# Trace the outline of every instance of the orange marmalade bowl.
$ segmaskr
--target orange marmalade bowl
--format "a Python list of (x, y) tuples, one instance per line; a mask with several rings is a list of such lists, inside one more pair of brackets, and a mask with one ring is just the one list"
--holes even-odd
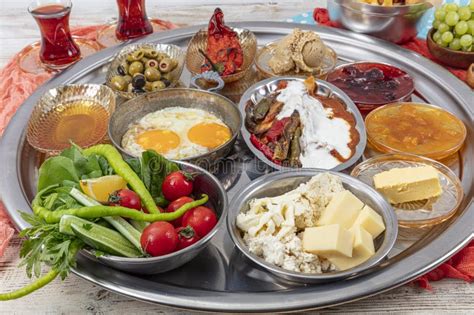
[(457, 152), (462, 146), (466, 138), (467, 133), (466, 128), (463, 122), (451, 113), (437, 106), (429, 104), (406, 102), (388, 104), (378, 108), (368, 114), (365, 120), (368, 140), (371, 145), (377, 150), (386, 153), (393, 153), (404, 152), (419, 155), (438, 160), (445, 158)]

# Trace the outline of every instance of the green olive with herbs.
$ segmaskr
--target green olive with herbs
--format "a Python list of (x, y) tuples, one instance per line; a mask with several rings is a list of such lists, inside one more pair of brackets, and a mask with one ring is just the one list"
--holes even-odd
[(150, 92), (152, 91), (152, 84), (153, 82), (146, 81), (144, 88), (145, 91)]
[(162, 81), (153, 81), (151, 87), (151, 91), (156, 91), (161, 90), (165, 88), (166, 88), (166, 86), (164, 82)]
[(159, 64), (158, 61), (154, 60), (155, 59), (151, 59), (147, 61), (145, 65), (145, 68), (154, 68), (158, 69)]
[(127, 83), (123, 76), (118, 75), (111, 77), (111, 84), (114, 89), (119, 91), (123, 91), (126, 90), (127, 86)]
[(144, 69), (143, 63), (142, 63), (139, 61), (135, 61), (129, 65), (128, 73), (132, 76), (136, 74), (137, 73), (143, 73)]
[(132, 76), (128, 75), (126, 75), (124, 76), (123, 77), (126, 82), (128, 86), (129, 82), (130, 84), (132, 80)]
[(158, 69), (149, 67), (150, 68), (146, 68), (144, 73), (146, 80), (151, 81), (151, 82), (160, 80), (161, 76), (161, 74), (159, 70)]
[(159, 66), (159, 70), (166, 73), (171, 71), (173, 67), (173, 63), (171, 59), (172, 58), (165, 58), (161, 60)]
[(133, 51), (131, 54), (132, 59), (136, 61), (141, 60), (145, 55), (145, 53), (143, 49), (140, 49)]

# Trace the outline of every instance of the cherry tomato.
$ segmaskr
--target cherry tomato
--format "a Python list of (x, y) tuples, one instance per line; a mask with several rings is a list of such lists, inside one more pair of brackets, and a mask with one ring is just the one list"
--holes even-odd
[(190, 195), (193, 191), (193, 187), (192, 176), (188, 174), (181, 171), (175, 171), (166, 176), (163, 182), (162, 187), (162, 191), (165, 198), (170, 201), (173, 201), (181, 197)]
[[(166, 209), (164, 210), (167, 212), (173, 212), (177, 210), (182, 206), (187, 203), (194, 201), (195, 200), (189, 197), (185, 196), (177, 199), (170, 203)], [(181, 227), (182, 225), (182, 220), (183, 216), (182, 216), (177, 219), (170, 221), (175, 227)]]
[(109, 196), (109, 200), (108, 201), (110, 205), (120, 206), (133, 209), (140, 210), (141, 210), (141, 202), (140, 198), (134, 191), (127, 189), (122, 189), (116, 191)]
[(164, 221), (159, 221), (151, 224), (146, 227), (143, 231), (140, 240), (142, 248), (148, 253), (152, 256), (160, 256), (168, 254), (175, 251), (179, 242), (178, 235), (174, 228), (172, 224)]
[(200, 238), (191, 226), (186, 226), (188, 227), (182, 227), (176, 228), (176, 233), (177, 231), (179, 242), (178, 240), (177, 250), (179, 250), (187, 247), (197, 242)]
[(196, 232), (200, 237), (203, 237), (213, 229), (217, 222), (217, 217), (213, 210), (203, 206), (199, 206), (188, 211), (183, 215), (182, 224), (184, 226), (191, 226)]

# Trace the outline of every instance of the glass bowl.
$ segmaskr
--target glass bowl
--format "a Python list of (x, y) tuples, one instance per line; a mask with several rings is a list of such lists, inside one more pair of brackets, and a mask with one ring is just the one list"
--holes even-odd
[(438, 160), (443, 159), (456, 153), (462, 146), (466, 138), (467, 133), (466, 128), (462, 121), (449, 112), (439, 107), (430, 104), (403, 102), (399, 103), (388, 104), (377, 109), (368, 114), (365, 121), (369, 143), (377, 150), (384, 153), (394, 153), (401, 152), (419, 155)]
[(287, 72), (282, 74), (277, 74), (273, 72), (268, 63), (272, 57), (276, 48), (278, 41), (274, 41), (260, 48), (257, 54), (256, 61), (256, 66), (260, 76), (264, 78), (268, 78), (280, 76), (299, 76), (304, 77), (313, 76), (319, 79), (325, 80), (329, 72), (330, 72), (335, 68), (337, 60), (337, 55), (335, 51), (327, 45), (328, 53), (325, 57), (321, 66), (314, 68), (312, 72), (297, 72), (293, 70)]
[[(239, 71), (233, 74), (221, 77), (225, 83), (229, 83), (234, 82), (243, 78), (251, 67), (253, 65), (256, 53), (257, 45), (257, 40), (255, 35), (250, 31), (246, 29), (234, 28), (233, 29), (238, 35), (239, 39), (244, 55), (243, 65)], [(207, 30), (204, 29), (197, 32), (192, 38), (189, 44), (186, 56), (186, 66), (193, 76), (201, 73), (201, 67), (205, 60), (204, 56), (198, 51), (200, 50), (207, 51)]]
[(106, 84), (113, 89), (116, 94), (124, 98), (129, 99), (136, 97), (136, 96), (149, 93), (150, 92), (139, 93), (120, 91), (114, 89), (111, 83), (112, 78), (117, 75), (120, 75), (118, 71), (118, 66), (125, 61), (127, 56), (133, 52), (140, 49), (154, 49), (159, 52), (166, 53), (169, 57), (178, 61), (178, 65), (170, 72), (171, 78), (169, 87), (175, 87), (179, 82), (184, 65), (184, 61), (185, 55), (183, 50), (179, 46), (168, 44), (159, 44), (146, 43), (142, 44), (132, 44), (125, 47), (115, 56), (110, 65), (106, 77)]
[(462, 186), (460, 181), (453, 171), (446, 166), (434, 160), (410, 154), (398, 153), (400, 154), (390, 154), (380, 155), (369, 159), (356, 166), (351, 172), (351, 176), (355, 177), (374, 188), (373, 177), (377, 174), (394, 168), (415, 167), (428, 165), (434, 167), (439, 173), (439, 178), (443, 192), (439, 197), (416, 201), (392, 205), (397, 216), (399, 225), (403, 227), (412, 228), (422, 228), (438, 224), (447, 220), (454, 215), (460, 204), (464, 195)]
[(43, 95), (34, 109), (29, 121), (27, 129), (27, 140), (32, 147), (41, 152), (54, 155), (71, 146), (70, 141), (82, 147), (88, 147), (97, 144), (103, 139), (107, 132), (109, 118), (115, 109), (116, 101), (114, 92), (106, 86), (95, 84), (78, 84), (76, 85), (65, 85), (50, 90)]

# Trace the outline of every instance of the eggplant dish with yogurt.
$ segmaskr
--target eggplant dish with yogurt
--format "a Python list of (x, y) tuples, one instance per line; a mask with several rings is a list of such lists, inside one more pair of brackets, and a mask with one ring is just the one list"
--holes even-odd
[(277, 91), (262, 99), (256, 105), (250, 100), (246, 105), (246, 114), (245, 125), (250, 134), (251, 143), (269, 159), (279, 165), (290, 167), (318, 168), (331, 169), (351, 158), (361, 137), (356, 129), (355, 117), (347, 111), (345, 106), (339, 99), (317, 95), (317, 84), (313, 76), (303, 81), (281, 81), (278, 86)]

